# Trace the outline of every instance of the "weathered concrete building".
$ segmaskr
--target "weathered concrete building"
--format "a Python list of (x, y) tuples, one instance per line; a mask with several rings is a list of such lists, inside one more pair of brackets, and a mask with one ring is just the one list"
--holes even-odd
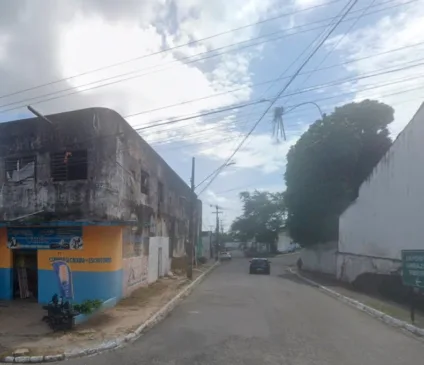
[(376, 274), (387, 275), (399, 272), (401, 261), (401, 250), (406, 249), (424, 249), (424, 231), (422, 226), (424, 214), (424, 166), (423, 162), (424, 152), (424, 104), (422, 104), (412, 120), (399, 135), (391, 147), (374, 169), (371, 175), (360, 187), (358, 197), (344, 212), (340, 217), (339, 224), (339, 240), (337, 258), (337, 275), (340, 279), (352, 282), (363, 274)]
[[(72, 284), (76, 300), (118, 298), (153, 279), (148, 272), (149, 265), (155, 268), (158, 277), (170, 269), (169, 257), (177, 258), (185, 255), (188, 232), (190, 188), (117, 112), (103, 108), (92, 108), (47, 116), (51, 123), (38, 117), (0, 124), (0, 299), (12, 299), (17, 289), (17, 280), (27, 282), (28, 289), (41, 302), (47, 302), (58, 289), (53, 262), (64, 261), (72, 274)], [(16, 267), (25, 267), (27, 278), (18, 277)], [(149, 251), (157, 252), (158, 262), (149, 258)]]

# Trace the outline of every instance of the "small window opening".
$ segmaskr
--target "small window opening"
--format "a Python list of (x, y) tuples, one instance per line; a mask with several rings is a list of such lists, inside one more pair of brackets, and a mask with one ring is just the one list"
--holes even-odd
[(163, 203), (164, 201), (164, 187), (163, 183), (159, 182), (158, 183), (158, 198), (160, 203)]
[(6, 178), (7, 182), (17, 182), (22, 181), (28, 179), (35, 179), (35, 166), (36, 156), (23, 156), (25, 157), (8, 158), (5, 160)]
[(149, 174), (146, 172), (142, 170), (141, 173), (141, 193), (148, 195), (149, 191)]
[(84, 180), (88, 178), (87, 150), (81, 150), (79, 151), (68, 151), (56, 153), (51, 153), (51, 176), (54, 181), (61, 181)]
[(184, 196), (180, 196), (179, 199), (179, 206), (181, 210), (181, 214), (184, 215), (185, 215), (186, 209), (187, 200)]

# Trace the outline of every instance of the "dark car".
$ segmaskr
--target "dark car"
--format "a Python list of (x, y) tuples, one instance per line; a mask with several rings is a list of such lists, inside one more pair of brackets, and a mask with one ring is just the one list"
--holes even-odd
[(270, 275), (270, 261), (266, 258), (252, 258), (254, 259), (250, 260), (249, 274), (264, 273), (262, 274)]

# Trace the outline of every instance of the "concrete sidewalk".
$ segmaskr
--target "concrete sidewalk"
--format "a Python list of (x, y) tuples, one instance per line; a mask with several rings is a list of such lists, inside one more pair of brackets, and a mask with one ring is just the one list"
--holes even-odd
[(342, 301), (381, 320), (389, 325), (405, 329), (410, 332), (420, 336), (424, 336), (424, 314), (420, 312), (415, 312), (415, 322), (412, 324), (410, 320), (410, 311), (409, 307), (389, 300), (380, 296), (372, 296), (356, 290), (347, 284), (341, 282), (330, 276), (324, 274), (305, 271), (299, 271), (291, 267), (289, 271), (323, 290), (328, 294), (336, 297)]
[[(54, 354), (62, 354), (54, 361), (67, 357), (63, 354), (92, 353), (91, 349), (99, 348), (126, 336), (133, 334), (141, 325), (147, 321), (189, 286), (213, 267), (214, 261), (198, 268), (193, 271), (193, 282), (182, 276), (178, 276), (162, 278), (153, 284), (133, 292), (131, 296), (120, 301), (117, 306), (100, 313), (85, 323), (77, 326), (72, 331), (55, 333), (49, 329), (45, 323), (41, 321), (42, 315), (37, 318), (37, 328), (42, 326), (44, 330), (35, 333), (31, 327), (24, 327), (6, 328), (2, 323), (0, 337), (0, 361), (11, 361), (14, 352), (18, 349), (29, 350), (23, 355), (29, 360), (21, 362), (39, 362), (46, 361), (45, 357)], [(3, 308), (2, 316), (7, 315), (7, 308)], [(12, 321), (8, 326), (14, 326)]]

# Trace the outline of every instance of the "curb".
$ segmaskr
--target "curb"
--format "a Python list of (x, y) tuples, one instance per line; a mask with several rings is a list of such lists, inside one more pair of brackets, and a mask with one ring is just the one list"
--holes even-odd
[(124, 336), (120, 336), (113, 340), (106, 341), (94, 347), (78, 349), (58, 354), (39, 356), (21, 356), (17, 357), (11, 356), (0, 358), (0, 363), (34, 363), (55, 362), (79, 357), (96, 355), (101, 353), (122, 347), (129, 343), (133, 342), (139, 338), (145, 332), (161, 321), (169, 313), (175, 308), (181, 299), (190, 294), (193, 289), (215, 268), (221, 263), (216, 262), (208, 269), (180, 292), (134, 331)]
[(327, 294), (359, 310), (368, 314), (373, 317), (378, 319), (383, 322), (393, 327), (405, 330), (417, 336), (424, 337), (424, 329), (419, 328), (407, 322), (400, 320), (375, 309), (349, 297), (343, 295), (310, 279), (303, 276), (297, 272), (290, 268), (288, 269), (291, 273), (296, 275), (303, 280), (325, 292)]

